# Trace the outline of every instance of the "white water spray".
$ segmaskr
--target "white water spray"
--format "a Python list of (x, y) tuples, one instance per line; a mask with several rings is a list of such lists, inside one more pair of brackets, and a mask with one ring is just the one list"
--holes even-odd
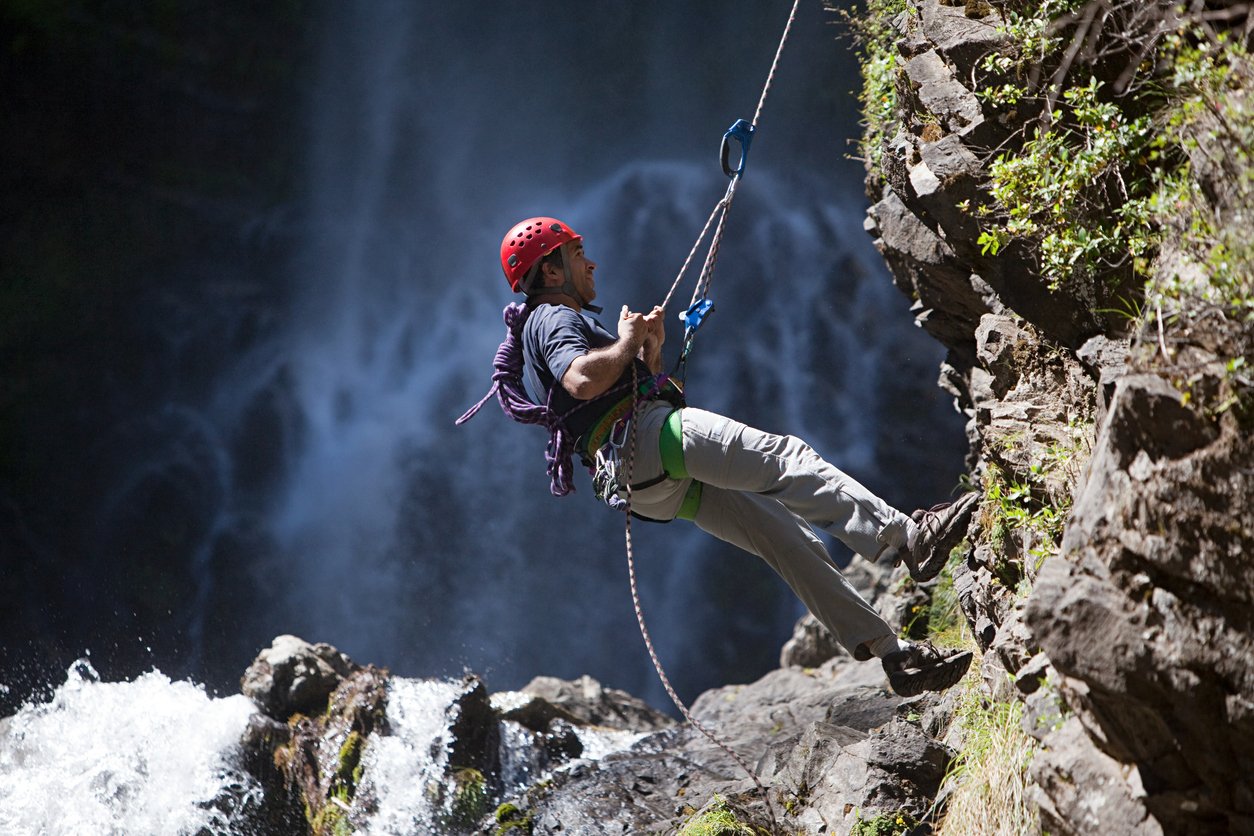
[(0, 728), (0, 834), (92, 834), (96, 836), (168, 836), (172, 834), (237, 834), (249, 811), (260, 802), (261, 787), (234, 764), (238, 742), (255, 707), (245, 696), (212, 699), (198, 685), (172, 681), (155, 670), (130, 682), (102, 683), (86, 659), (76, 662), (49, 703), (26, 706)]

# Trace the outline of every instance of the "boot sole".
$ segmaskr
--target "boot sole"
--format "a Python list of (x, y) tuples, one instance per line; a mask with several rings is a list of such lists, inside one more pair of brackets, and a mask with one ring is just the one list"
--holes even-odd
[(973, 658), (973, 651), (965, 651), (926, 668), (909, 671), (897, 671), (889, 674), (890, 686), (895, 693), (903, 697), (914, 697), (925, 691), (941, 691), (953, 686), (965, 675)]
[(912, 580), (922, 583), (932, 580), (938, 575), (948, 560), (950, 552), (960, 543), (972, 516), (978, 505), (978, 493), (967, 493), (945, 511), (948, 516), (927, 560), (917, 567), (910, 567)]

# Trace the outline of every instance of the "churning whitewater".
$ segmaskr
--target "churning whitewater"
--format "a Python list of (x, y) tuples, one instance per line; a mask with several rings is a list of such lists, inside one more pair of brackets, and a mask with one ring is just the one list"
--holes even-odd
[(101, 682), (87, 658), (74, 663), (50, 702), (29, 705), (0, 725), (0, 834), (96, 834), (100, 836), (129, 836), (133, 834), (236, 833), (260, 800), (260, 786), (235, 763), (241, 736), (254, 706), (245, 696), (211, 699), (201, 687), (188, 682), (175, 682), (155, 670), (122, 684)]
[[(89, 834), (101, 836), (244, 836), (256, 833), (263, 802), (261, 785), (242, 767), (240, 741), (256, 707), (245, 695), (211, 698), (202, 687), (152, 671), (129, 682), (102, 682), (87, 658), (75, 663), (49, 702), (27, 705), (13, 717), (0, 721), (0, 832), (6, 836)], [(388, 683), (387, 734), (372, 735), (363, 755), (359, 790), (348, 813), (360, 832), (374, 836), (395, 836), (438, 831), (450, 812), (454, 788), (443, 786), (456, 711), (450, 705), (459, 688), (451, 681), (394, 678)], [(528, 738), (515, 723), (501, 721), (501, 757), (507, 788), (523, 787), (545, 777)], [(584, 763), (627, 749), (644, 735), (632, 732), (579, 728)], [(518, 694), (507, 692), (495, 695), (494, 702), (503, 711)]]

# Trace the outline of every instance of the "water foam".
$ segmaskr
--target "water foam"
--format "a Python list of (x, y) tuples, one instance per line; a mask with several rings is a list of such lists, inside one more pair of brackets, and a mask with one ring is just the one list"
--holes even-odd
[(81, 834), (142, 836), (146, 834), (235, 833), (261, 796), (260, 786), (233, 764), (239, 740), (255, 707), (243, 695), (219, 699), (209, 697), (201, 686), (185, 681), (175, 682), (155, 670), (129, 682), (103, 683), (86, 659), (71, 666), (65, 682), (48, 703), (27, 705), (0, 729), (0, 832), (7, 834)]
[(447, 761), (450, 742), (451, 707), (459, 692), (459, 687), (452, 682), (395, 678), (390, 681), (387, 714), (391, 735), (372, 737), (362, 758), (363, 776), (357, 799), (372, 798), (377, 806), (364, 831), (371, 836), (389, 836), (425, 832), (437, 826), (437, 812), (432, 802), (438, 795)]

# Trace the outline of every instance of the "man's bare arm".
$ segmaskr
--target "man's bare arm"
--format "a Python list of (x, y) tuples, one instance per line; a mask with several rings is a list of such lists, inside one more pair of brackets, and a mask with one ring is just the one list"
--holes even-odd
[(589, 400), (605, 393), (615, 384), (623, 372), (643, 348), (650, 326), (644, 315), (631, 313), (624, 307), (618, 326), (619, 338), (614, 344), (592, 350), (573, 361), (561, 379), (562, 386), (571, 396), (581, 400)]

